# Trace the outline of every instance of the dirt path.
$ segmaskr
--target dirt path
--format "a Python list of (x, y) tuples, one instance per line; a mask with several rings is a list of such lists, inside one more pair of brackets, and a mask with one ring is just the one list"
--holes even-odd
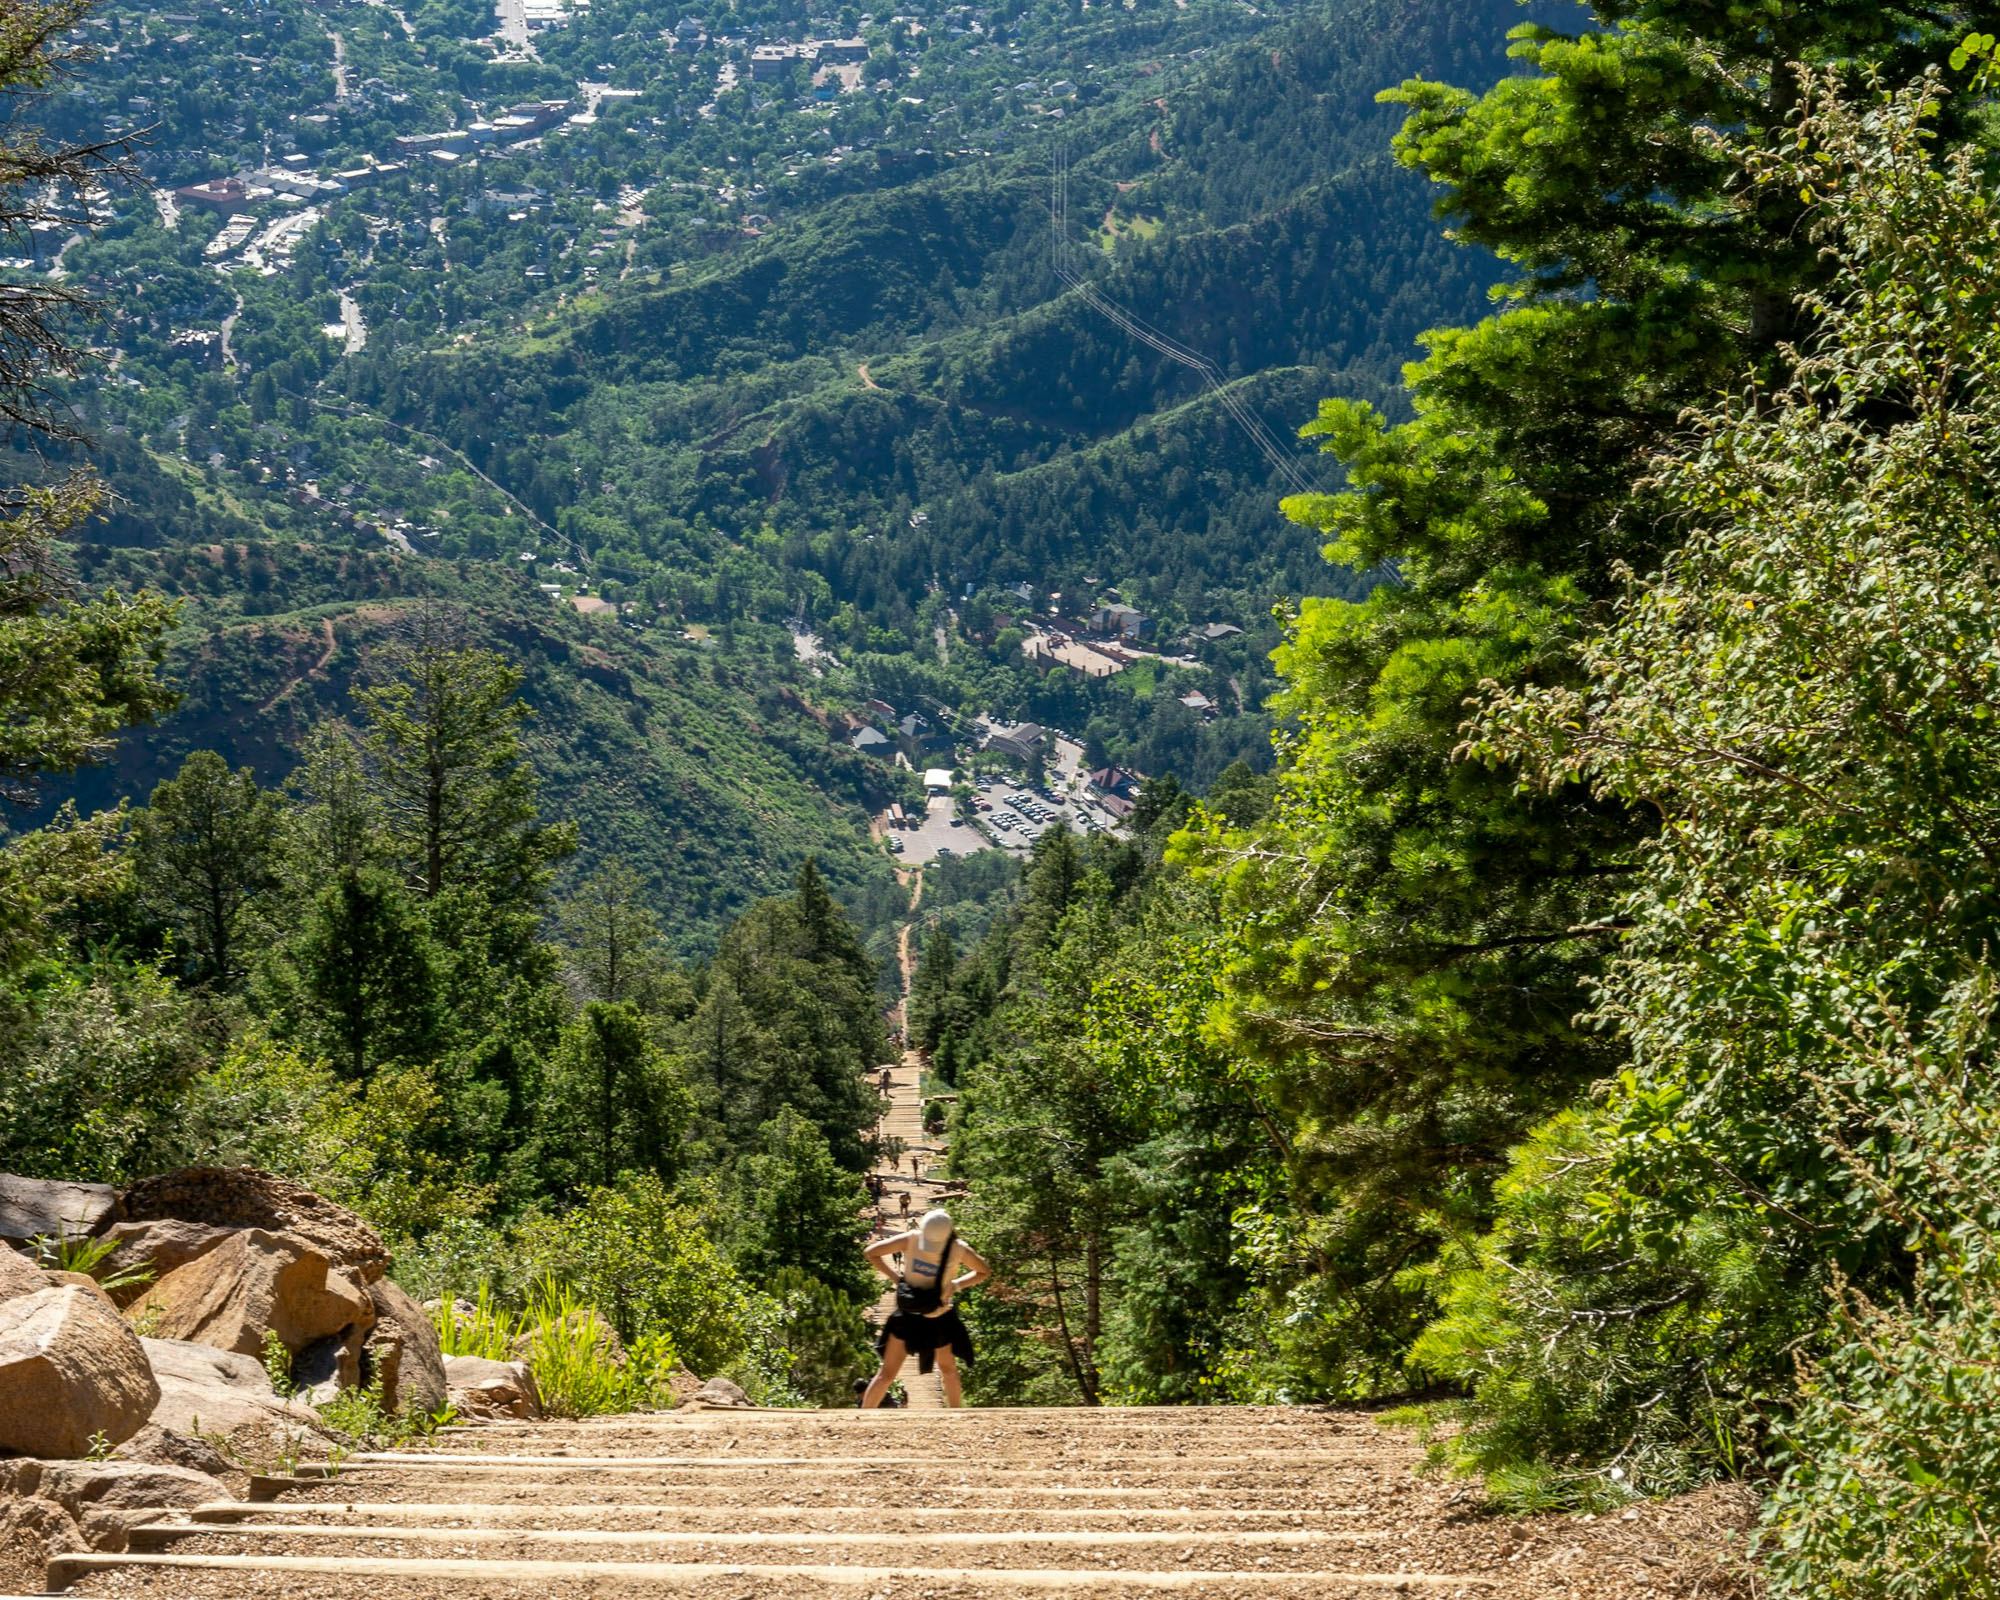
[(1300, 1409), (1211, 1407), (1176, 1409), (775, 1412), (703, 1411), (453, 1430), (431, 1451), (355, 1455), (331, 1482), (261, 1479), (251, 1489), (266, 1503), (227, 1502), (152, 1517), (134, 1531), (129, 1553), (62, 1556), (50, 1565), (50, 1589), (150, 1600), (596, 1600), (640, 1594), (730, 1599), (1026, 1600), (1028, 1596), (1202, 1595), (1221, 1600), (1366, 1600), (1398, 1594), (1462, 1600), (1719, 1600), (1729, 1592), (1698, 1575), (1705, 1547), (1721, 1541), (1716, 1499), (1643, 1506), (1633, 1518), (1502, 1520), (1468, 1513), (1465, 1485), (1416, 1476), (1417, 1447), (1365, 1415)]
[(352, 98), (344, 37), (330, 25), (322, 22), (322, 26), (332, 48), (333, 56), (332, 73), (335, 81), (336, 101), (346, 102)]
[(321, 623), (322, 653), (319, 659), (303, 677), (293, 679), (259, 708), (259, 715), (267, 714), (292, 693), (306, 677), (320, 677), (324, 675), (338, 649), (334, 624), (330, 618), (323, 618)]
[(857, 365), (858, 374), (864, 388), (871, 390), (880, 390), (881, 386), (871, 378), (866, 362), (862, 362)]

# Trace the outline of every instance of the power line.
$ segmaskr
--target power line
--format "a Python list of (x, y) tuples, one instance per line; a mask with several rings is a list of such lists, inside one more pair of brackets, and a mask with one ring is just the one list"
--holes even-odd
[(1090, 281), (1075, 270), (1070, 257), (1068, 203), (1069, 160), (1067, 146), (1056, 147), (1051, 202), (1051, 268), (1056, 277), (1075, 292), (1085, 304), (1121, 330), (1168, 359), (1198, 374), (1204, 385), (1291, 488), (1297, 493), (1318, 493), (1321, 486), (1292, 451), (1286, 449), (1242, 397), (1227, 382), (1215, 363), (1101, 295)]

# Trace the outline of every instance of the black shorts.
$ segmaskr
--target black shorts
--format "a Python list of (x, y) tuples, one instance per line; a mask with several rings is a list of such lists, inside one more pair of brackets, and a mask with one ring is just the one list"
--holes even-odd
[(948, 1347), (957, 1361), (969, 1365), (975, 1358), (970, 1336), (955, 1307), (933, 1318), (911, 1313), (893, 1313), (883, 1327), (875, 1345), (879, 1354), (885, 1353), (887, 1340), (892, 1336), (900, 1340), (908, 1352), (917, 1357), (920, 1374), (928, 1374), (934, 1370), (936, 1350)]

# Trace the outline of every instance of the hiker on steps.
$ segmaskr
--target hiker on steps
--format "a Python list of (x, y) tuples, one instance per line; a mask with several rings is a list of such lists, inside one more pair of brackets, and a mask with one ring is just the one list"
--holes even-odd
[[(939, 1208), (926, 1213), (913, 1230), (891, 1236), (868, 1246), (864, 1253), (872, 1266), (896, 1286), (896, 1308), (883, 1327), (876, 1344), (883, 1363), (860, 1400), (863, 1409), (879, 1407), (908, 1355), (916, 1354), (923, 1375), (937, 1367), (948, 1406), (962, 1406), (958, 1361), (972, 1362), (974, 1355), (970, 1337), (952, 1302), (957, 1292), (977, 1286), (992, 1276), (992, 1269), (977, 1253), (957, 1238), (949, 1213)], [(900, 1275), (888, 1260), (899, 1252), (906, 1258)], [(969, 1270), (961, 1277), (952, 1276), (961, 1264)]]

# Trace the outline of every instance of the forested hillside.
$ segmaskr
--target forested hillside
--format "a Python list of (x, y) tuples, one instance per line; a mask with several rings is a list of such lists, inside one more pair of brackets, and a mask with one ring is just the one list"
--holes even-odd
[[(1616, 0), (1518, 22), (1513, 6), (1012, 10), (874, 19), (852, 82), (737, 75), (719, 12), (681, 20), (610, 0), (519, 59), (448, 34), (480, 20), (428, 5), (404, 31), (342, 14), (343, 42), (401, 82), (448, 70), (408, 118), (590, 63), (633, 93), (531, 142), (395, 175), (314, 221), (285, 268), (208, 267), (215, 221), (118, 213), (61, 259), (117, 310), (103, 368), (79, 378), (47, 273), (0, 305), (0, 396), (22, 448), (0, 532), (0, 773), (31, 814), (0, 860), (0, 1167), (112, 1181), (180, 1162), (258, 1162), (315, 1184), (382, 1226), (406, 1283), (517, 1310), (581, 1293), (645, 1348), (734, 1372), (761, 1401), (844, 1405), (864, 1366), (866, 1170), (885, 1155), (876, 1075), (900, 1023), (947, 1131), (957, 1224), (997, 1270), (969, 1302), (976, 1402), (1080, 1405), (1381, 1402), (1480, 1516), (1627, 1514), (1640, 1496), (1741, 1509), (1686, 1591), (1814, 1600), (1989, 1600), (2000, 1572), (2000, 1176), (1993, 1031), (2000, 896), (1993, 480), (2000, 467), (1994, 7), (1846, 0), (1797, 7)], [(907, 706), (1060, 725), (1130, 809), (1118, 831), (1049, 825), (1026, 852), (950, 853), (894, 884), (858, 823), (913, 782), (839, 733)], [(1029, 629), (1116, 592), (1166, 638), (1093, 676), (1041, 665)], [(1319, 451), (1296, 480), (1245, 438), (1234, 407), (1302, 419)], [(282, 8), (271, 31), (297, 54), (252, 104), (291, 103), (319, 59)], [(36, 155), (81, 196), (117, 176), (95, 146)], [(53, 66), (76, 16), (28, 8), (25, 60)], [(76, 399), (115, 501), (93, 480), (41, 381)], [(1069, 254), (1047, 239), (1042, 184), (1069, 150)], [(980, 823), (978, 792), (944, 775), (938, 830)], [(1094, 308), (1084, 283), (1161, 330), (1134, 345)], [(41, 185), (13, 196), (27, 229), (57, 220)], [(322, 124), (329, 151), (368, 123), (352, 105)]]
[[(858, 92), (752, 82), (731, 38), (800, 24), (718, 11), (692, 58), (640, 0), (615, 0), (541, 39), (507, 93), (553, 92), (562, 60), (603, 62), (591, 118), (467, 161), (416, 159), (305, 209), (296, 236), (253, 271), (203, 209), (117, 196), (105, 225), (65, 247), (64, 270), (106, 305), (101, 365), (71, 388), (113, 498), (81, 537), (84, 576), (185, 598), (173, 669), (190, 690), (182, 711), (128, 736), (116, 768), (72, 791), (87, 806), (143, 789), (194, 747), (222, 748), (272, 782), (296, 759), (309, 723), (337, 704), (385, 597), (437, 596), (499, 611), (525, 663), (548, 805), (586, 828), (585, 860), (617, 847), (676, 939), (713, 940), (731, 908), (785, 880), (810, 848), (871, 925), (862, 812), (898, 792), (892, 772), (858, 768), (836, 719), (898, 674), (958, 709), (1089, 724), (1107, 756), (1202, 787), (1233, 758), (1269, 764), (1262, 691), (1275, 602), (1301, 593), (1360, 594), (1369, 576), (1330, 567), (1275, 507), (1285, 481), (1194, 374), (1112, 326), (1052, 273), (1051, 163), (1068, 152), (1070, 253), (1102, 293), (1208, 359), (1282, 441), (1333, 391), (1398, 407), (1398, 371), (1425, 328), (1476, 316), (1495, 269), (1431, 222), (1427, 186), (1386, 151), (1398, 114), (1374, 96), (1415, 71), (1482, 85), (1505, 73), (1509, 0), (1462, 7), (1342, 0), (1263, 14), (1223, 5), (886, 19)], [(368, 139), (497, 111), (501, 69), (466, 64), (497, 47), (470, 12), (422, 8), (405, 35), (375, 10), (282, 1), (262, 20), (293, 77), (259, 76), (242, 112), (290, 129), (307, 172), (358, 161)], [(176, 34), (139, 0), (113, 0), (85, 30), (78, 94), (48, 104), (53, 128), (121, 96), (158, 119), (138, 159), (166, 182), (188, 181), (194, 108), (157, 92), (241, 45), (227, 0)], [(1186, 671), (1108, 687), (1030, 668), (997, 618), (1027, 609), (1017, 587), (1082, 608), (1104, 590), (1148, 611), (1165, 646), (1199, 623), (1248, 630)], [(843, 663), (828, 675), (779, 663), (787, 620), (817, 632)], [(1221, 722), (1190, 729), (1179, 696), (1205, 692)], [(580, 601), (598, 621), (538, 614)], [(328, 625), (340, 647), (315, 671)]]

